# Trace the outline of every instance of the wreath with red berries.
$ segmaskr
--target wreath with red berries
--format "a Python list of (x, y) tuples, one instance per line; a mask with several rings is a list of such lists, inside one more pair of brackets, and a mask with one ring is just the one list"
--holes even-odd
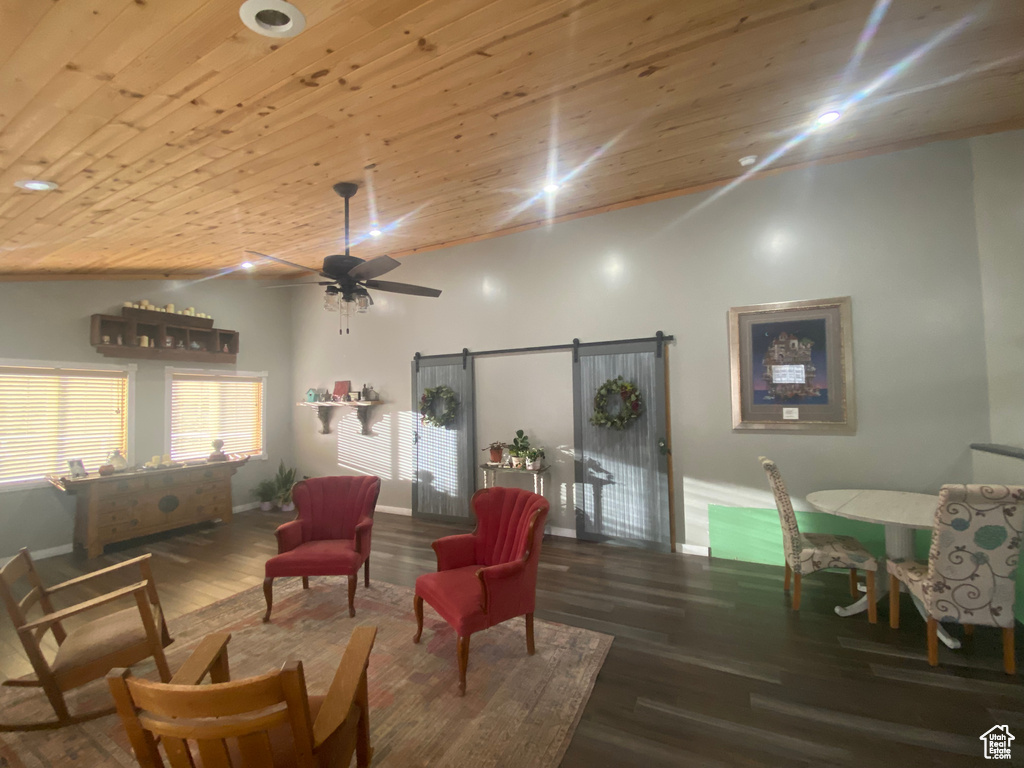
[[(594, 398), (594, 412), (590, 419), (590, 423), (596, 426), (620, 430), (624, 430), (643, 413), (643, 404), (640, 392), (635, 384), (624, 380), (621, 375), (613, 379), (607, 380), (597, 391)], [(615, 414), (609, 413), (608, 407), (609, 399), (617, 396), (621, 401), (621, 405)]]

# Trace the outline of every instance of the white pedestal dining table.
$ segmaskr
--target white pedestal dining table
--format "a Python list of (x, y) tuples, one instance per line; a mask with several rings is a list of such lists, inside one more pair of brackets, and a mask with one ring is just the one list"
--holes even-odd
[[(932, 530), (939, 497), (933, 495), (894, 491), (845, 489), (819, 491), (807, 495), (807, 501), (815, 510), (855, 520), (884, 525), (886, 557), (891, 560), (908, 560), (914, 558), (914, 530)], [(848, 606), (836, 606), (835, 611), (840, 616), (851, 616), (867, 610), (867, 595)], [(876, 581), (877, 586), (876, 599), (881, 600), (888, 592), (888, 575), (884, 562), (879, 562), (880, 569)], [(940, 624), (938, 634), (944, 644), (951, 649), (959, 649), (961, 642), (947, 633)], [(927, 618), (924, 606), (914, 597), (914, 604), (923, 617)]]

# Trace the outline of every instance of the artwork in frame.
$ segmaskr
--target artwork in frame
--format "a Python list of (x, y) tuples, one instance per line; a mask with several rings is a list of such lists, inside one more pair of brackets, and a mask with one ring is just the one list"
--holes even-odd
[(815, 433), (854, 434), (856, 429), (853, 372), (851, 305), (850, 296), (819, 300), (786, 302), (736, 307), (728, 311), (732, 397), (733, 431), (799, 431)]

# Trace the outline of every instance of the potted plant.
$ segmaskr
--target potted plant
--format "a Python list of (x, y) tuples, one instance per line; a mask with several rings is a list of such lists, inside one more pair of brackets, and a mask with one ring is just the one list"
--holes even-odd
[(531, 470), (539, 470), (542, 465), (542, 460), (545, 455), (543, 450), (539, 448), (529, 448), (524, 455), (524, 468)]
[(286, 468), (282, 459), (276, 476), (274, 479), (276, 490), (276, 499), (282, 511), (289, 512), (294, 510), (294, 504), (292, 500), (292, 488), (296, 480), (297, 472), (296, 468)]
[(482, 450), (489, 450), (490, 459), (490, 463), (495, 464), (500, 464), (502, 459), (503, 451), (506, 446), (506, 444), (502, 442), (491, 442), (487, 448)]
[(275, 479), (269, 478), (261, 481), (256, 485), (252, 492), (254, 496), (258, 499), (260, 503), (259, 507), (261, 511), (270, 511), (273, 506), (273, 502), (278, 493), (278, 487)]
[(512, 468), (523, 468), (526, 454), (530, 449), (529, 437), (521, 429), (516, 432), (513, 442), (508, 448), (509, 455), (512, 463)]

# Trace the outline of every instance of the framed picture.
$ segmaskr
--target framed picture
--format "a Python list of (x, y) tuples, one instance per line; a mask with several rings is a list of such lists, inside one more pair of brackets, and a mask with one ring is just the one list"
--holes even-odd
[(67, 462), (71, 478), (87, 477), (87, 473), (84, 467), (82, 459), (71, 459)]
[(823, 300), (785, 302), (731, 308), (728, 313), (731, 373), (732, 418), (734, 431), (801, 431), (814, 433), (855, 434), (855, 413), (850, 296)]
[(349, 394), (351, 386), (350, 381), (335, 381), (334, 384), (332, 396), (334, 400), (339, 401), (344, 400), (346, 395)]

